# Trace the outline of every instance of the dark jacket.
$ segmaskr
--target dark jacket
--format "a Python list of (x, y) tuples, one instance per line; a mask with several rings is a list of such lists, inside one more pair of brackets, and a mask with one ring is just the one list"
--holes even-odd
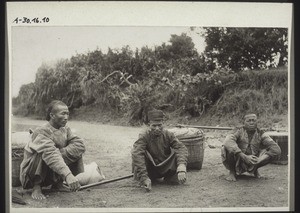
[(134, 143), (132, 153), (133, 166), (136, 166), (137, 176), (141, 181), (149, 177), (146, 169), (145, 158), (145, 151), (147, 150), (152, 156), (155, 163), (158, 164), (162, 162), (170, 156), (171, 152), (171, 148), (174, 150), (176, 158), (177, 166), (177, 171), (185, 170), (185, 167), (178, 167), (180, 163), (186, 166), (187, 162), (188, 151), (184, 144), (177, 139), (175, 135), (171, 132), (165, 129), (162, 130), (162, 134), (157, 137), (153, 136), (150, 129), (149, 129), (139, 135), (139, 139)]
[(243, 127), (239, 127), (235, 129), (234, 129), (232, 133), (227, 136), (225, 140), (224, 145), (228, 152), (236, 154), (240, 152), (241, 152), (245, 153), (248, 147), (251, 148), (252, 155), (258, 156), (260, 151), (260, 150), (265, 149), (267, 150), (266, 154), (267, 154), (272, 158), (273, 158), (280, 155), (281, 154), (281, 150), (277, 143), (265, 132), (257, 128), (252, 137), (251, 141), (249, 140), (247, 130)]

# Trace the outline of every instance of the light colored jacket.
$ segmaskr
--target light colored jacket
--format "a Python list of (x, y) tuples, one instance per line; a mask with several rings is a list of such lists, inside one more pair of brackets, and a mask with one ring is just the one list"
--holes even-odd
[(24, 149), (24, 158), (21, 164), (20, 169), (20, 179), (25, 178), (26, 172), (31, 163), (32, 157), (36, 154), (41, 154), (44, 162), (56, 173), (60, 175), (64, 179), (71, 171), (67, 165), (80, 159), (85, 151), (85, 147), (83, 139), (80, 138), (72, 133), (71, 129), (67, 126), (56, 129), (48, 123), (40, 127), (39, 127), (34, 131), (32, 135), (32, 139), (26, 145)]

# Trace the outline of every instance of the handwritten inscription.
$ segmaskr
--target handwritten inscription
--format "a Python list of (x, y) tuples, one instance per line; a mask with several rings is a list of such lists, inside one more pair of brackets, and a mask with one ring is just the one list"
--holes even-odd
[(40, 18), (36, 17), (35, 18), (21, 17), (16, 17), (13, 21), (13, 23), (20, 24), (20, 23), (25, 24), (40, 23), (48, 23), (50, 21), (49, 17), (44, 17)]

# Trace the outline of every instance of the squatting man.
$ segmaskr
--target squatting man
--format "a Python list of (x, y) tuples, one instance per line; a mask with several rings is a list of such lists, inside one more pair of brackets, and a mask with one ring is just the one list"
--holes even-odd
[(147, 191), (151, 191), (151, 182), (157, 182), (166, 181), (170, 183), (176, 183), (183, 184), (186, 180), (186, 170), (188, 151), (184, 144), (177, 139), (173, 133), (163, 128), (163, 123), (164, 113), (160, 110), (153, 110), (148, 113), (149, 127), (143, 132), (139, 136), (138, 140), (134, 144), (132, 152), (132, 164), (135, 180), (139, 181), (141, 186), (145, 188)]
[(46, 198), (42, 191), (42, 187), (52, 185), (52, 188), (59, 190), (67, 190), (63, 183), (65, 180), (69, 190), (74, 191), (78, 190), (80, 186), (80, 182), (76, 176), (77, 175), (84, 172), (84, 166), (82, 156), (85, 151), (84, 140), (73, 134), (70, 128), (66, 126), (69, 116), (69, 110), (65, 103), (58, 101), (52, 101), (48, 107), (46, 119), (48, 122), (44, 125), (35, 129), (32, 135), (32, 139), (26, 145), (24, 149), (24, 158), (20, 167), (20, 178), (23, 189), (32, 189), (32, 199), (44, 199)]
[(241, 174), (247, 172), (253, 175), (258, 178), (261, 177), (258, 171), (259, 168), (268, 164), (273, 160), (275, 160), (281, 155), (281, 150), (277, 143), (266, 133), (257, 127), (257, 116), (254, 114), (248, 114), (244, 116), (244, 123), (242, 127), (237, 128), (230, 134), (226, 138), (221, 150), (221, 154), (224, 166), (229, 170), (229, 175), (225, 180), (232, 181), (236, 181), (236, 176)]

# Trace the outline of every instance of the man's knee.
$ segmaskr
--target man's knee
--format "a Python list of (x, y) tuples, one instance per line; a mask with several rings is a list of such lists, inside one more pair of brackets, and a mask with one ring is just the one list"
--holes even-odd
[(69, 168), (74, 176), (75, 176), (80, 173), (84, 172), (84, 167), (83, 160), (81, 157), (80, 159), (68, 165)]
[(222, 146), (221, 148), (221, 152), (222, 162), (225, 167), (229, 170), (233, 170), (235, 169), (236, 159), (235, 155), (227, 150), (225, 146)]
[(222, 160), (224, 163), (225, 161), (235, 163), (236, 159), (235, 154), (231, 152), (228, 151), (225, 146), (222, 146), (221, 150), (221, 154)]

